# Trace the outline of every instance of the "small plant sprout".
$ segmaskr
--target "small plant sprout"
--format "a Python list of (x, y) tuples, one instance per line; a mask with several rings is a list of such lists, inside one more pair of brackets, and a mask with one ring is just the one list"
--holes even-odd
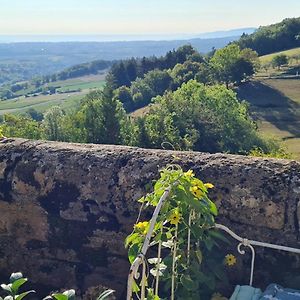
[(20, 292), (19, 289), (29, 280), (26, 278), (24, 278), (22, 273), (20, 272), (16, 272), (18, 273), (12, 273), (10, 277), (10, 283), (6, 284), (1, 284), (1, 288), (8, 294), (5, 298), (0, 297), (0, 300), (21, 300), (31, 293), (35, 293), (35, 291), (33, 290), (26, 291), (24, 292)]

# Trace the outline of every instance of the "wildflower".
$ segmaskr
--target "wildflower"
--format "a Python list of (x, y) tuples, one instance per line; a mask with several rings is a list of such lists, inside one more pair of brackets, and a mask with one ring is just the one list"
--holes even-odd
[(149, 225), (149, 222), (147, 221), (143, 221), (145, 222), (140, 222), (134, 225), (134, 229), (135, 229), (140, 232), (144, 234), (145, 235), (147, 234), (147, 230)]
[(204, 186), (209, 189), (215, 188), (214, 187), (214, 185), (210, 183), (205, 183)]
[(197, 186), (195, 185), (191, 187), (190, 190), (192, 193), (196, 198), (199, 198), (204, 195), (203, 194), (202, 190)]
[(195, 175), (193, 171), (194, 170), (189, 170), (183, 174), (186, 176), (189, 177), (194, 177)]
[(225, 263), (227, 266), (231, 266), (235, 265), (237, 261), (235, 256), (232, 254), (227, 254), (225, 257)]
[(168, 220), (169, 220), (171, 224), (176, 225), (179, 223), (181, 216), (181, 215), (178, 210), (174, 210), (172, 214), (170, 216)]

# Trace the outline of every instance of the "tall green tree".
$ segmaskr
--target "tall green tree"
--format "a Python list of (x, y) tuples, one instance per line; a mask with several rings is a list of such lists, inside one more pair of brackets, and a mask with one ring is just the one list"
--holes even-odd
[(221, 49), (218, 49), (210, 60), (210, 64), (214, 73), (215, 78), (218, 82), (225, 83), (228, 89), (230, 83), (235, 83), (239, 84), (242, 80), (246, 79), (254, 74), (258, 63), (258, 57), (256, 53), (250, 49), (241, 50), (237, 44), (231, 44)]
[(103, 91), (95, 91), (90, 93), (82, 104), (81, 111), (84, 121), (84, 126), (86, 134), (86, 140), (88, 143), (119, 144), (122, 142), (122, 125), (125, 125), (127, 116), (121, 103), (114, 97), (112, 87), (106, 86)]
[(62, 121), (64, 114), (63, 110), (58, 106), (53, 106), (45, 113), (43, 122), (44, 132), (46, 139), (56, 141), (63, 140), (63, 136)]

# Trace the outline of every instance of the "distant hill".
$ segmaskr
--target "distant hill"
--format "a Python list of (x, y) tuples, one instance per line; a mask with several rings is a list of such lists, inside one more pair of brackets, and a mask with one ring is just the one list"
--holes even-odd
[(72, 34), (74, 35), (0, 35), (0, 43), (6, 43), (29, 42), (102, 42), (125, 41), (147, 41), (151, 40), (153, 41), (180, 40), (184, 40), (196, 38), (201, 38), (205, 39), (210, 38), (219, 38), (235, 36), (240, 36), (244, 33), (249, 34), (253, 33), (257, 29), (251, 27), (249, 28), (242, 28), (227, 30), (208, 32), (201, 32), (197, 34), (175, 34), (177, 33), (169, 34), (102, 34), (97, 34), (89, 35), (91, 34), (78, 35)]
[(196, 36), (199, 38), (205, 39), (214, 38), (219, 38), (237, 36), (241, 36), (244, 34), (251, 34), (255, 32), (257, 28), (251, 27), (249, 28), (245, 28), (235, 29), (224, 31), (217, 31), (205, 33), (202, 33)]
[(232, 41), (238, 40), (239, 36), (228, 37), (209, 39), (201, 39), (197, 38), (188, 40), (160, 41), (139, 41), (117, 42), (68, 42), (52, 43), (48, 42), (30, 43), (6, 43), (0, 44), (0, 85), (9, 82), (14, 82), (31, 79), (32, 77), (39, 76), (48, 75), (59, 72), (71, 66), (96, 60), (115, 60), (132, 57), (148, 57), (153, 55), (160, 56), (168, 51), (179, 47), (185, 44), (191, 44), (202, 53), (207, 53), (214, 47), (218, 49), (223, 47)]

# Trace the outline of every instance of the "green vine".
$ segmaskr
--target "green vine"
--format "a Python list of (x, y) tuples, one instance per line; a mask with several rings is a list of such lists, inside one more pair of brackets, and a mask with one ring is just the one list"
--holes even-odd
[(161, 171), (159, 180), (155, 183), (153, 192), (138, 200), (142, 205), (139, 218), (133, 228), (133, 232), (127, 237), (125, 244), (128, 249), (128, 256), (131, 264), (140, 253), (152, 220), (141, 220), (146, 210), (154, 211), (166, 189), (171, 188), (170, 193), (163, 205), (156, 220), (148, 253), (151, 257), (143, 260), (146, 267), (142, 278), (133, 282), (133, 291), (136, 298), (149, 300), (168, 299), (188, 300), (197, 299), (209, 299), (215, 290), (217, 281), (224, 280), (224, 256), (218, 257), (218, 251), (214, 251), (218, 246), (220, 241), (226, 240), (219, 232), (213, 229), (218, 212), (215, 204), (208, 198), (208, 190), (214, 187), (212, 183), (205, 183), (196, 177), (192, 170), (185, 172), (177, 165), (170, 165)]

